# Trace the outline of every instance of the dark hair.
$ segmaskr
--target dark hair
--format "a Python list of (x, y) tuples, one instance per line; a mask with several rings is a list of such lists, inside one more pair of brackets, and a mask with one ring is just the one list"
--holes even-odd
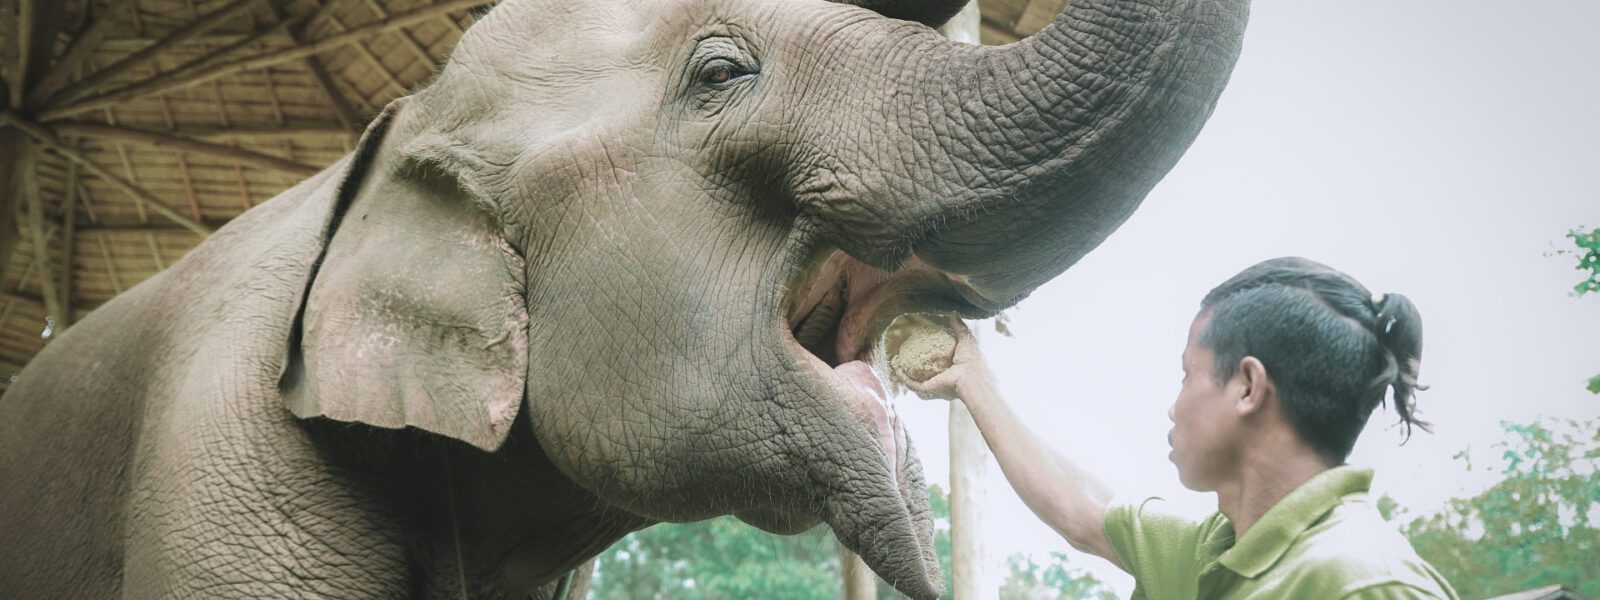
[(1250, 267), (1213, 289), (1202, 301), (1202, 312), (1211, 318), (1198, 340), (1215, 353), (1217, 379), (1227, 381), (1243, 358), (1250, 355), (1261, 361), (1276, 386), (1288, 421), (1313, 448), (1334, 463), (1343, 463), (1374, 408), (1393, 390), (1395, 406), (1408, 439), (1413, 425), (1431, 432), (1431, 425), (1416, 416), (1414, 392), (1426, 388), (1417, 384), (1422, 344), (1422, 323), (1416, 307), (1404, 295), (1388, 294), (1376, 302), (1365, 287), (1348, 275), (1317, 262), (1295, 256), (1270, 259)]

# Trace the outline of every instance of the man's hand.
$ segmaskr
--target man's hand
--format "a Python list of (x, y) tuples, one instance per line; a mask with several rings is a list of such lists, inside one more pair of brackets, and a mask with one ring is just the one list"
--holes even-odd
[(978, 395), (964, 393), (981, 387), (992, 388), (993, 377), (981, 354), (976, 339), (961, 319), (949, 314), (947, 328), (957, 338), (951, 366), (933, 377), (919, 382), (902, 371), (894, 362), (890, 362), (893, 379), (925, 399), (936, 399), (953, 400)]
[(1102, 482), (1053, 450), (1034, 434), (1001, 398), (992, 373), (983, 358), (973, 335), (958, 317), (950, 316), (947, 327), (957, 338), (950, 367), (925, 381), (917, 382), (890, 361), (894, 379), (924, 398), (959, 399), (967, 406), (985, 440), (1012, 486), (1032, 511), (1076, 548), (1102, 557), (1121, 567), (1102, 526), (1111, 492)]

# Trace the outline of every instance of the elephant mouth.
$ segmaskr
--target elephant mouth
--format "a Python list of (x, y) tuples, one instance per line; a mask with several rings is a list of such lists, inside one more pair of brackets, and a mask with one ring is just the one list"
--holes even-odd
[(871, 364), (883, 354), (880, 341), (889, 324), (901, 314), (934, 308), (921, 301), (926, 290), (949, 282), (948, 277), (916, 261), (892, 273), (870, 266), (834, 249), (810, 263), (789, 288), (781, 310), (791, 342), (847, 410), (876, 443), (887, 468), (888, 481), (866, 475), (877, 469), (854, 464), (847, 476), (854, 491), (844, 491), (836, 508), (846, 512), (828, 519), (839, 539), (863, 558), (871, 568), (902, 591), (919, 598), (938, 596), (941, 578), (932, 545), (932, 528), (920, 466), (894, 407)]
[(865, 427), (877, 434), (892, 473), (900, 476), (899, 464), (905, 444), (905, 434), (886, 391), (871, 367), (876, 340), (898, 311), (885, 309), (892, 274), (869, 266), (838, 250), (830, 253), (807, 272), (792, 294), (786, 312), (788, 329), (794, 341), (821, 365), (815, 366), (840, 378), (850, 392), (846, 399), (849, 407)]

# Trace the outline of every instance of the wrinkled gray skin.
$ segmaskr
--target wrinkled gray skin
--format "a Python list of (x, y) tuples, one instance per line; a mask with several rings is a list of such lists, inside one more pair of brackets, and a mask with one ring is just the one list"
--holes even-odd
[[(824, 521), (881, 576), (917, 599), (941, 593), (919, 465), (909, 446), (831, 366), (861, 353), (897, 313), (952, 310), (976, 319), (1011, 305), (1073, 263), (1117, 228), (1181, 154), (1209, 113), (1238, 53), (1246, 0), (1077, 1), (1043, 33), (1019, 44), (991, 49), (950, 43), (921, 23), (891, 19), (861, 7), (804, 0), (506, 0), (466, 34), (435, 84), (386, 108), (352, 156), (232, 222), (170, 269), (109, 303), (46, 348), (0, 402), (0, 597), (460, 597), (526, 597), (637, 527), (728, 514), (785, 534)], [(851, 300), (824, 339), (795, 340), (811, 291), (838, 286), (843, 269)], [(893, 14), (935, 23), (959, 4), (930, 5), (922, 18), (900, 1)]]

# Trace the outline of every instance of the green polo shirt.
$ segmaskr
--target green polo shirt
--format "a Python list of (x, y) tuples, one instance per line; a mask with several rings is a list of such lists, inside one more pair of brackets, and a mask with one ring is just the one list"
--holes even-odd
[(1164, 502), (1155, 497), (1133, 505), (1112, 505), (1105, 516), (1104, 529), (1121, 563), (1137, 580), (1132, 600), (1329, 599), (1395, 600), (1404, 599), (1460, 600), (1437, 570), (1419, 558), (1406, 539), (1381, 518), (1368, 496), (1373, 471), (1341, 465), (1314, 476), (1272, 506), (1236, 544), (1233, 526), (1219, 511), (1198, 523), (1163, 511)]

